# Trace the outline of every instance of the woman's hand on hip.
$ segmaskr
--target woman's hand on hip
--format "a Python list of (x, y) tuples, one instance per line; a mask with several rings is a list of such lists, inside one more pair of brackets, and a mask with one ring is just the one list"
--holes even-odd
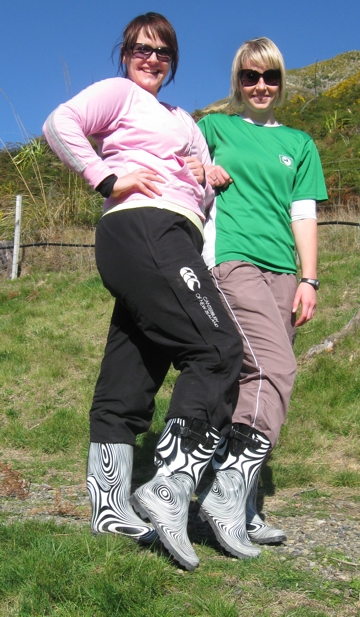
[(118, 178), (113, 187), (111, 197), (119, 197), (124, 193), (129, 191), (134, 192), (134, 191), (142, 193), (148, 197), (155, 198), (155, 195), (162, 196), (160, 189), (153, 183), (164, 183), (164, 180), (154, 172), (143, 168), (140, 168), (131, 173)]
[(204, 183), (205, 179), (205, 174), (204, 167), (200, 160), (195, 156), (185, 156), (187, 157), (183, 157), (183, 159), (187, 164), (189, 168), (195, 177), (198, 183), (202, 185)]
[(232, 181), (232, 180), (228, 173), (221, 166), (217, 165), (207, 165), (204, 167), (207, 179), (210, 185), (214, 188), (226, 188)]
[(292, 313), (296, 313), (300, 305), (301, 307), (301, 313), (295, 323), (296, 328), (302, 325), (310, 320), (314, 317), (317, 302), (315, 289), (308, 283), (300, 283), (297, 289), (293, 302)]

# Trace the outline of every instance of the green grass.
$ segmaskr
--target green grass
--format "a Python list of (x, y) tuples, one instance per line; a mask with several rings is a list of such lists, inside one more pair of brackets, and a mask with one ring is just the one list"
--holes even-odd
[(358, 579), (346, 584), (341, 581), (331, 582), (331, 588), (338, 590), (339, 595), (329, 594), (329, 584), (314, 570), (299, 568), (295, 558), (274, 556), (265, 549), (259, 559), (247, 561), (226, 558), (205, 546), (198, 549), (203, 566), (191, 574), (175, 568), (156, 546), (151, 551), (135, 546), (131, 541), (117, 537), (91, 537), (89, 533), (67, 525), (57, 526), (52, 523), (42, 524), (30, 522), (0, 527), (0, 614), (8, 617), (12, 615), (25, 616), (124, 617), (237, 617), (241, 616), (270, 617), (277, 615), (316, 616), (334, 614), (341, 609), (345, 589), (353, 589), (357, 594), (360, 588)]
[[(201, 561), (200, 568), (192, 573), (180, 571), (160, 548), (144, 549), (120, 537), (92, 537), (87, 528), (30, 521), (9, 524), (7, 513), (0, 509), (0, 616), (123, 617), (249, 617), (314, 617), (342, 615), (345, 592), (348, 615), (357, 615), (360, 584), (357, 571), (351, 570), (346, 581), (340, 578), (327, 581), (319, 571), (319, 565), (341, 557), (323, 549), (314, 568), (305, 567), (301, 560), (265, 548), (259, 560), (243, 561), (229, 558), (207, 543), (195, 545)], [(53, 487), (83, 483), (88, 444), (88, 413), (102, 355), (113, 303), (97, 276), (79, 273), (40, 273), (0, 282), (0, 462), (7, 463), (31, 483), (47, 483)], [(276, 514), (285, 518), (307, 512), (310, 504), (314, 517), (328, 518), (324, 500), (342, 488), (358, 502), (360, 481), (360, 351), (360, 332), (353, 331), (336, 345), (331, 353), (322, 353), (307, 360), (306, 352), (331, 334), (342, 329), (358, 309), (360, 301), (358, 236), (346, 229), (333, 230), (322, 228), (319, 275), (322, 283), (318, 296), (319, 305), (315, 319), (299, 330), (295, 347), (299, 368), (288, 419), (270, 461), (264, 466), (262, 481), (265, 497), (290, 488), (297, 498), (284, 499)], [(134, 482), (140, 483), (152, 474), (153, 451), (164, 421), (176, 375), (171, 369), (159, 393), (153, 424), (149, 433), (139, 437), (134, 459)]]

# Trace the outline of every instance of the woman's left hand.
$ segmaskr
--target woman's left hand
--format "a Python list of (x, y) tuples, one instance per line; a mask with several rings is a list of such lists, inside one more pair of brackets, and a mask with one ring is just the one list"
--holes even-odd
[(293, 302), (292, 313), (296, 313), (301, 304), (301, 313), (295, 324), (296, 327), (302, 326), (302, 325), (310, 320), (314, 317), (317, 302), (315, 289), (308, 283), (300, 283), (297, 289)]
[(204, 182), (205, 178), (205, 174), (204, 167), (200, 160), (195, 156), (185, 156), (187, 157), (183, 157), (183, 159), (187, 164), (189, 168), (195, 177), (198, 183), (202, 185)]

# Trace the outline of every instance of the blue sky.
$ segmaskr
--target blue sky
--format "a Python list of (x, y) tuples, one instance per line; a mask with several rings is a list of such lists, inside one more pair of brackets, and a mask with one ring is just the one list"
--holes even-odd
[[(95, 81), (114, 76), (117, 68), (111, 63), (111, 51), (127, 23), (138, 14), (150, 11), (161, 12), (171, 21), (177, 33), (180, 47), (180, 63), (175, 82), (162, 91), (161, 99), (192, 112), (228, 95), (232, 57), (244, 40), (258, 36), (267, 36), (274, 40), (284, 55), (287, 68), (296, 68), (333, 57), (340, 53), (360, 48), (360, 0), (274, 0), (270, 1), (252, 0), (245, 3), (238, 0), (183, 0), (179, 1), (137, 0), (126, 2), (111, 0), (1, 0), (0, 141), (7, 143), (18, 142), (40, 134), (42, 125), (47, 116), (55, 107)], [(18, 128), (17, 117), (24, 128)]]

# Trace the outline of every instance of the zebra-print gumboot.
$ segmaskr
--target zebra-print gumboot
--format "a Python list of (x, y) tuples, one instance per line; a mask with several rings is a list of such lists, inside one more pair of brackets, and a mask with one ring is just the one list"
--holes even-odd
[(258, 482), (260, 474), (260, 467), (251, 485), (246, 505), (246, 530), (251, 541), (260, 544), (271, 544), (285, 542), (286, 540), (286, 536), (282, 530), (270, 527), (261, 519), (257, 512), (256, 499), (257, 496)]
[(234, 424), (228, 439), (223, 438), (214, 456), (213, 463), (216, 476), (214, 482), (198, 498), (200, 509), (199, 513), (202, 520), (207, 520), (212, 528), (221, 546), (233, 555), (240, 558), (256, 557), (261, 553), (260, 549), (252, 545), (248, 536), (246, 528), (246, 501), (254, 478), (270, 448), (270, 442), (265, 436), (246, 425)]
[(158, 443), (155, 458), (155, 463), (158, 467), (157, 472), (152, 480), (138, 489), (131, 498), (131, 503), (141, 516), (148, 517), (154, 525), (161, 541), (175, 559), (188, 570), (192, 570), (199, 565), (199, 560), (189, 540), (187, 533), (188, 511), (190, 499), (196, 487), (220, 440), (220, 434), (204, 422), (193, 419), (183, 419), (177, 418), (169, 421)]
[(87, 487), (92, 508), (91, 529), (93, 533), (104, 533), (108, 532), (127, 536), (137, 541), (148, 544), (154, 542), (157, 538), (157, 534), (153, 527), (141, 520), (134, 512), (129, 502), (131, 482), (133, 455), (133, 446), (126, 444), (109, 444), (91, 443), (89, 451), (87, 477)]

